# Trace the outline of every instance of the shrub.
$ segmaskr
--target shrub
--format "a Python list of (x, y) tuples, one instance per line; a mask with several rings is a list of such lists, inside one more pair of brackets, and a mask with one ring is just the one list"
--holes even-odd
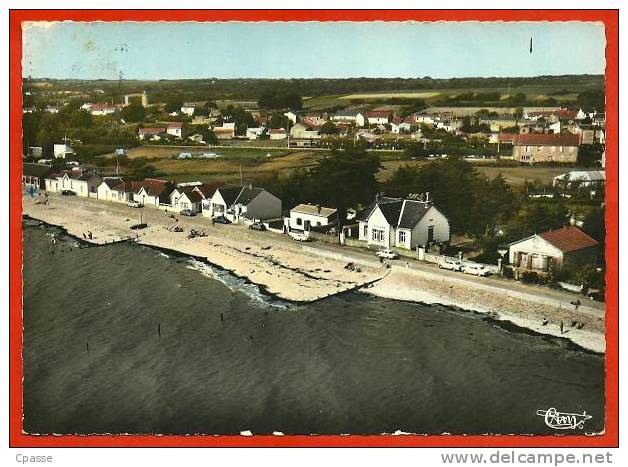
[(522, 273), (521, 278), (522, 282), (532, 284), (542, 284), (546, 283), (546, 279), (544, 277), (533, 271), (526, 271)]
[(503, 277), (508, 278), (514, 278), (514, 273), (513, 268), (508, 266), (504, 266), (502, 269), (502, 273)]

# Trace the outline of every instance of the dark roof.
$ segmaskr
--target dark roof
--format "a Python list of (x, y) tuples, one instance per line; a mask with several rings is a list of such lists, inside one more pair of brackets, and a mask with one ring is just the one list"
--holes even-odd
[(123, 179), (119, 178), (107, 178), (102, 181), (111, 189), (112, 189), (119, 186), (120, 185), (125, 185), (125, 181)]
[(431, 207), (431, 205), (426, 203), (412, 200), (405, 200), (398, 226), (399, 228), (410, 229), (414, 228), (417, 223), (422, 219)]
[(238, 196), (242, 190), (242, 186), (237, 186), (235, 187), (224, 187), (216, 189), (221, 195), (227, 206), (233, 205)]
[(383, 203), (378, 203), (378, 206), (381, 211), (389, 224), (393, 226), (397, 226), (403, 204), (403, 200), (399, 200), (399, 201)]
[(49, 175), (53, 172), (53, 167), (49, 165), (30, 163), (23, 163), (23, 175), (31, 176), (40, 178), (44, 178)]
[(599, 243), (576, 227), (572, 226), (567, 226), (562, 228), (542, 233), (539, 236), (563, 252), (568, 252), (598, 245)]
[(93, 173), (86, 173), (84, 174), (83, 174), (78, 177), (77, 176), (77, 180), (84, 181), (88, 181), (94, 177), (97, 177), (97, 175)]
[(265, 190), (261, 188), (249, 187), (243, 187), (240, 193), (235, 202), (236, 204), (246, 205)]
[(385, 197), (381, 197), (375, 201), (371, 203), (368, 207), (359, 213), (356, 217), (356, 221), (366, 221), (371, 214), (374, 210), (379, 204), (390, 203), (400, 201), (402, 200), (398, 198)]

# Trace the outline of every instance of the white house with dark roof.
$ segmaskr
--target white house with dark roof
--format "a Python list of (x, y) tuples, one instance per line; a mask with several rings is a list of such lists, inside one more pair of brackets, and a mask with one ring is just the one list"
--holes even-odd
[(319, 205), (303, 204), (299, 204), (290, 210), (290, 214), (288, 226), (292, 230), (309, 231), (311, 227), (315, 227), (328, 226), (334, 223), (337, 219), (337, 209), (324, 207)]
[(126, 181), (118, 177), (105, 177), (97, 188), (97, 195), (98, 199), (107, 201), (124, 203), (128, 202), (130, 194), (127, 190), (127, 186), (130, 187)]
[(46, 177), (45, 182), (46, 191), (55, 192), (61, 192), (65, 190), (73, 191), (76, 195), (84, 197), (97, 197), (97, 189), (102, 180), (100, 176), (92, 172), (84, 172), (80, 170), (63, 170), (62, 172)]
[(205, 199), (202, 203), (202, 214), (209, 217), (218, 217), (223, 216), (233, 222), (274, 219), (280, 218), (282, 205), (281, 200), (264, 189), (250, 186), (236, 186), (234, 187), (221, 187), (216, 190), (211, 198)]
[(450, 227), (448, 219), (426, 198), (410, 199), (379, 197), (365, 212), (359, 221), (359, 239), (367, 242), (369, 247), (389, 248), (394, 247), (411, 250), (420, 245), (425, 247), (432, 243), (448, 242), (450, 238)]

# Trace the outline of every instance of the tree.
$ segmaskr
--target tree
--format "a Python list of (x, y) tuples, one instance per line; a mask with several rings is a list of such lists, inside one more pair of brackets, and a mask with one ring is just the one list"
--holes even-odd
[(69, 122), (70, 126), (76, 128), (88, 128), (92, 126), (93, 122), (93, 118), (90, 112), (86, 110), (81, 109), (76, 111), (71, 114)]
[(140, 104), (136, 103), (132, 103), (122, 109), (122, 116), (125, 121), (135, 123), (141, 122), (145, 119), (146, 115), (146, 109)]
[(173, 96), (169, 98), (168, 98), (165, 104), (165, 111), (169, 113), (176, 112), (180, 112), (183, 103), (181, 99), (177, 96)]
[(605, 98), (603, 89), (593, 89), (591, 90), (587, 90), (582, 92), (577, 96), (576, 101), (577, 105), (581, 107), (586, 110), (592, 110), (603, 111), (605, 107)]
[(307, 180), (311, 197), (308, 201), (323, 205), (337, 208), (341, 219), (344, 220), (348, 208), (367, 204), (373, 201), (378, 187), (376, 175), (381, 166), (377, 156), (355, 148), (350, 148), (343, 151), (336, 152), (318, 162), (317, 166), (312, 169)]
[(324, 135), (329, 135), (338, 134), (339, 130), (338, 129), (334, 123), (330, 121), (327, 121), (321, 126), (319, 130), (319, 134)]

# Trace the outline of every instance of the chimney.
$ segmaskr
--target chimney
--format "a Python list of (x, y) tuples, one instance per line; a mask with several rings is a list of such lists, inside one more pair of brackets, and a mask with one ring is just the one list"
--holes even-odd
[(425, 203), (429, 203), (430, 202), (429, 198), (430, 192), (426, 192), (425, 195)]

